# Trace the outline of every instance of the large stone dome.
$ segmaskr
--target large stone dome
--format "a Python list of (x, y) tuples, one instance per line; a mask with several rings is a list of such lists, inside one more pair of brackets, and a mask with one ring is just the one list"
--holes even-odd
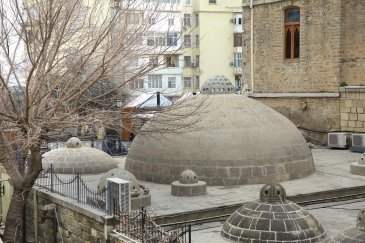
[(81, 141), (77, 138), (72, 136), (66, 143), (66, 147), (62, 148), (55, 149), (43, 154), (42, 165), (43, 169), (48, 169), (52, 163), (54, 172), (64, 174), (71, 174), (75, 173), (86, 174), (97, 174), (106, 172), (112, 169), (117, 167), (117, 166), (112, 157), (106, 153), (102, 151), (95, 148), (87, 147), (83, 147)]
[(140, 180), (149, 181), (168, 184), (179, 179), (180, 173), (187, 169), (191, 169), (198, 175), (200, 180), (205, 181), (209, 185), (229, 185), (267, 183), (273, 181), (282, 181), (304, 177), (314, 173), (314, 165), (311, 152), (304, 138), (297, 128), (286, 118), (268, 106), (242, 95), (234, 94), (220, 94), (210, 95), (200, 94), (184, 102), (185, 109), (180, 109), (176, 115), (187, 114), (200, 105), (204, 107), (199, 115), (194, 114), (192, 119), (201, 120), (192, 128), (187, 128), (187, 132), (175, 133), (161, 125), (166, 123), (167, 118), (158, 116), (144, 125), (148, 128), (156, 126), (159, 130), (156, 136), (138, 134), (131, 145), (126, 162), (126, 169), (130, 171)]
[(308, 211), (296, 204), (286, 199), (285, 189), (279, 184), (270, 184), (264, 186), (260, 193), (260, 200), (246, 203), (232, 214), (226, 221), (223, 226), (221, 233), (223, 237), (235, 242), (265, 242), (286, 243), (290, 242), (305, 243), (310, 243), (317, 242), (324, 239), (326, 234), (323, 228), (317, 221)]

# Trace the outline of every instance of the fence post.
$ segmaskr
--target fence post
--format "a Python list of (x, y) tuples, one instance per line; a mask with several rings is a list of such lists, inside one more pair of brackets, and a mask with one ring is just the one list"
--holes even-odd
[(142, 230), (146, 229), (145, 228), (145, 216), (146, 218), (145, 212), (146, 212), (144, 208), (143, 207), (141, 208), (142, 216), (141, 225), (142, 223), (141, 227), (142, 225)]
[(54, 192), (54, 168), (52, 163), (50, 166), (51, 180), (51, 192)]
[(80, 178), (81, 180), (80, 175), (79, 173), (76, 174), (77, 180), (77, 201), (79, 204), (80, 200)]
[(191, 239), (191, 224), (189, 224), (189, 235), (188, 233), (189, 241), (187, 242), (191, 243), (192, 242)]

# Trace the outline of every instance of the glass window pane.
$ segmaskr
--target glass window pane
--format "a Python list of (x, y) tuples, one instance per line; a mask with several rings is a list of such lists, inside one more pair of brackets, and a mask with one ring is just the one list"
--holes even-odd
[(287, 9), (286, 12), (286, 23), (295, 22), (300, 22), (300, 9), (298, 8), (290, 8), (292, 9)]
[(295, 31), (294, 38), (294, 58), (299, 58), (300, 42), (300, 36), (298, 27)]
[(291, 31), (288, 29), (286, 33), (286, 58), (291, 58)]

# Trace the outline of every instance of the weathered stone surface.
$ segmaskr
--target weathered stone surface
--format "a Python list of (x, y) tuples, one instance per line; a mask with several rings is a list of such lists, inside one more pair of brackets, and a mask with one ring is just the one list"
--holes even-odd
[(290, 201), (286, 200), (286, 193), (284, 188), (279, 184), (269, 184), (261, 188), (260, 195), (260, 200), (252, 202), (248, 202), (234, 212), (226, 221), (222, 228), (221, 235), (226, 238), (236, 242), (287, 242), (293, 242), (306, 243), (317, 242), (325, 238), (326, 235), (322, 227), (311, 214), (308, 213), (305, 209)]
[[(125, 168), (135, 174), (138, 179), (161, 183), (169, 183), (179, 180), (180, 173), (186, 169), (194, 170), (199, 178), (209, 185), (227, 185), (266, 183), (270, 181), (280, 181), (308, 176), (314, 172), (314, 166), (312, 156), (307, 144), (302, 135), (294, 125), (287, 119), (267, 106), (241, 95), (231, 94), (218, 94), (210, 96), (200, 95), (186, 102), (185, 107), (193, 107), (204, 102), (213, 109), (203, 110), (202, 115), (198, 114), (190, 118), (202, 120), (194, 127), (179, 135), (161, 131), (158, 137), (151, 136), (137, 135), (128, 153)], [(148, 165), (152, 170), (143, 170)], [(162, 161), (170, 161), (169, 165), (161, 162)], [(154, 122), (158, 123), (158, 116)], [(150, 123), (146, 123), (147, 128)]]

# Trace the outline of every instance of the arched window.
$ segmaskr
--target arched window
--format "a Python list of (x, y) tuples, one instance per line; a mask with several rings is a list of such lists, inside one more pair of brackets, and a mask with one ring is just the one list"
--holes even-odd
[(290, 7), (286, 9), (285, 10), (285, 20), (284, 45), (284, 55), (285, 59), (295, 59), (299, 58), (300, 54), (300, 8), (296, 7)]

